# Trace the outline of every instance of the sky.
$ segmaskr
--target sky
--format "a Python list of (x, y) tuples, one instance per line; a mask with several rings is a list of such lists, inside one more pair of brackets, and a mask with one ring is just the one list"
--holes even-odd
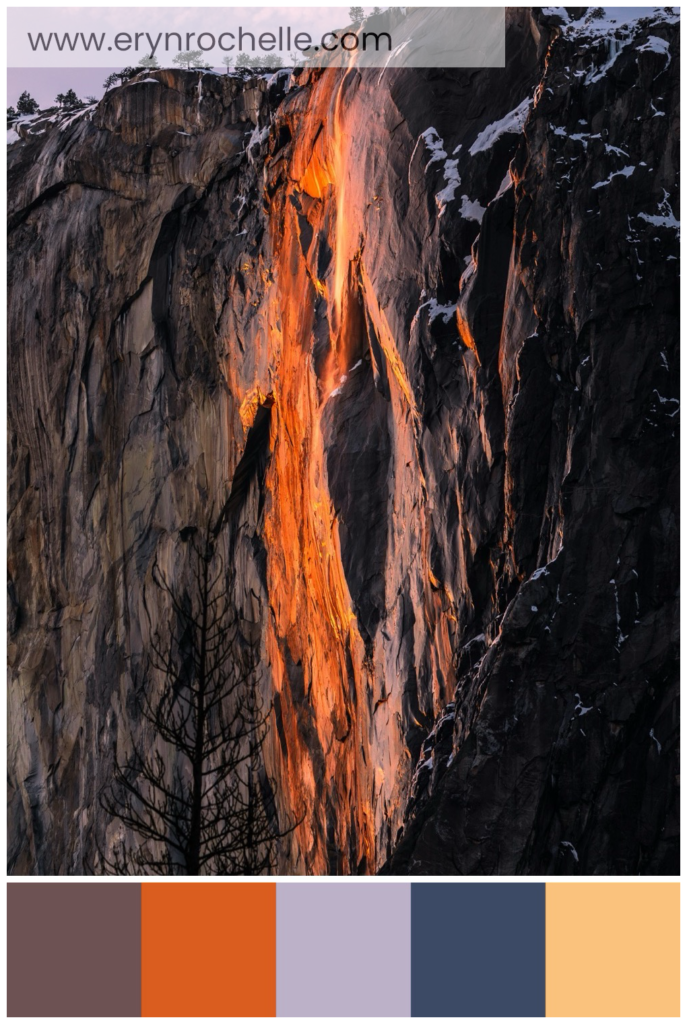
[[(71, 31), (78, 30), (125, 31), (147, 30), (151, 28), (150, 18), (159, 19), (161, 11), (165, 18), (163, 31), (189, 30), (191, 24), (199, 32), (209, 25), (216, 29), (218, 13), (223, 11), (228, 19), (235, 17), (234, 11), (250, 16), (253, 24), (269, 29), (277, 22), (300, 24), (305, 16), (309, 32), (326, 31), (334, 24), (347, 24), (348, 7), (278, 8), (137, 8), (9, 8), (8, 13), (8, 58), (16, 63), (20, 62), (23, 52), (15, 42), (26, 36), (26, 29)], [(82, 100), (89, 96), (100, 98), (104, 91), (103, 83), (108, 74), (130, 64), (135, 64), (144, 51), (139, 54), (122, 53), (120, 62), (98, 67), (9, 67), (8, 72), (8, 104), (14, 106), (20, 94), (26, 89), (43, 108), (54, 105), (56, 95), (72, 88)], [(621, 22), (649, 15), (656, 7), (605, 7), (607, 14)], [(37, 63), (40, 54), (30, 54), (32, 62)], [(100, 59), (108, 63), (112, 60), (103, 54)], [(169, 59), (160, 61), (163, 65), (172, 63)], [(86, 15), (95, 20), (83, 22)]]
[[(22, 92), (26, 90), (38, 103), (41, 109), (54, 105), (56, 95), (72, 88), (80, 98), (84, 99), (90, 95), (100, 99), (104, 93), (104, 80), (111, 72), (120, 70), (124, 66), (123, 62), (116, 67), (105, 68), (8, 68), (8, 104), (14, 107)], [(226, 71), (222, 68), (217, 70)]]
[[(316, 7), (182, 7), (154, 8), (148, 7), (58, 8), (8, 7), (8, 64), (17, 66), (8, 68), (8, 104), (14, 106), (25, 89), (36, 99), (41, 108), (54, 105), (55, 96), (72, 88), (80, 98), (103, 96), (103, 82), (110, 73), (137, 62), (149, 50), (146, 46), (137, 53), (123, 52), (118, 63), (116, 53), (103, 53), (95, 59), (102, 66), (88, 67), (70, 67), (67, 62), (76, 60), (73, 54), (51, 50), (49, 58), (53, 64), (62, 63), (63, 67), (43, 67), (49, 55), (33, 52), (27, 42), (27, 33), (69, 32), (106, 32), (109, 38), (115, 33), (194, 31), (212, 30), (217, 33), (241, 23), (247, 28), (254, 27), (256, 31), (268, 31), (276, 25), (289, 23), (315, 34), (349, 23), (348, 6), (334, 7)], [(171, 53), (167, 60), (159, 59), (162, 66), (171, 65)], [(221, 65), (216, 69), (223, 72), (225, 68)]]

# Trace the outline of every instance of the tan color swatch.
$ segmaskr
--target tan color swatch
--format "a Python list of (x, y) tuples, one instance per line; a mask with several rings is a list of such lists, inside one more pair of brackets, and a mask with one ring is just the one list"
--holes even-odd
[(581, 1016), (656, 1017), (680, 1015), (680, 887), (678, 883), (619, 882), (595, 883), (546, 883), (546, 1016)]

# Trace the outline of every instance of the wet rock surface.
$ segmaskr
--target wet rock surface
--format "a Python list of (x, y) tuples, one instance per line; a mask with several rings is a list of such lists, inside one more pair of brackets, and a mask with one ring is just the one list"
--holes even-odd
[(145, 73), (79, 117), (29, 132), (10, 148), (9, 563), (9, 867), (15, 874), (99, 871), (98, 853), (117, 837), (97, 802), (115, 755), (140, 734), (130, 695), (152, 633), (167, 610), (150, 582), (156, 560), (171, 581), (184, 579), (184, 537), (214, 509), (225, 509), (222, 544), (237, 575), (236, 602), (261, 631), (261, 689), (275, 711), (264, 754), (281, 814), (302, 822), (282, 848), (280, 871), (307, 873), (678, 873), (677, 492), (678, 24), (669, 14), (613, 32), (526, 9), (509, 9), (505, 71), (310, 71), (249, 79), (178, 71)]

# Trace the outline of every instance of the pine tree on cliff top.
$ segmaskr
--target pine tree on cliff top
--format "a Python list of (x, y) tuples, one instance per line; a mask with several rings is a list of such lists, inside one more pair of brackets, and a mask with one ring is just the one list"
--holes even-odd
[(160, 66), (155, 55), (149, 54), (140, 59), (138, 63), (139, 67), (151, 70), (159, 70)]
[(190, 70), (198, 69), (201, 70), (211, 70), (211, 66), (203, 59), (203, 50), (190, 50), (188, 51), (182, 51), (176, 54), (172, 61), (172, 63), (180, 67)]
[(56, 103), (61, 107), (65, 109), (73, 109), (77, 107), (84, 106), (73, 89), (69, 89), (66, 93), (59, 93), (56, 97)]
[(39, 108), (38, 102), (25, 90), (20, 96), (17, 102), (17, 113), (21, 115), (31, 115), (37, 112)]

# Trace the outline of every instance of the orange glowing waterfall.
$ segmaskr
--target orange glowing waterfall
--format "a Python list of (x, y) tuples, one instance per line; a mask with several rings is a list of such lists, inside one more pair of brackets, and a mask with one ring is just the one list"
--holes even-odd
[[(399, 338), (376, 294), (374, 256), (366, 254), (372, 190), (359, 158), (365, 140), (350, 133), (363, 116), (352, 73), (329, 70), (314, 78), (285, 114), (292, 141), (285, 187), (266, 193), (272, 276), (263, 299), (262, 323), (269, 336), (269, 364), (244, 395), (240, 407), (244, 431), (266, 395), (273, 401), (263, 534), (269, 607), (264, 617), (267, 671), (279, 718), (268, 743), (269, 770), (278, 780), (278, 801), (298, 825), (291, 840), (290, 870), (308, 873), (377, 871), (401, 823), (411, 775), (412, 756), (406, 744), (406, 726), (419, 727), (426, 714), (406, 700), (408, 680), (399, 668), (402, 644), (412, 643), (411, 663), (422, 661), (429, 680), (428, 700), (439, 701), (452, 678), (452, 647), (456, 626), (451, 590), (431, 572), (428, 488), (421, 461), (421, 423)], [(388, 424), (393, 452), (388, 473), (388, 542), (384, 577), (407, 590), (407, 599), (390, 598), (385, 629), (363, 639), (345, 573), (339, 521), (330, 490), (325, 432), (335, 428), (346, 407), (341, 395), (352, 369), (384, 378), (375, 397)], [(403, 615), (406, 599), (414, 611), (410, 634)], [(363, 517), (352, 528), (364, 532), (368, 526)]]
[[(359, 753), (369, 745), (366, 691), (368, 671), (342, 566), (338, 527), (328, 490), (320, 418), (323, 404), (343, 369), (342, 353), (336, 351), (347, 272), (345, 255), (348, 235), (342, 216), (346, 157), (336, 133), (336, 89), (333, 114), (328, 114), (307, 160), (308, 133), (302, 131), (293, 158), (294, 167), (305, 166), (290, 195), (312, 200), (307, 213), (315, 232), (322, 230), (325, 214), (336, 204), (336, 283), (332, 292), (311, 272), (301, 250), (297, 210), (286, 196), (281, 211), (273, 210), (269, 222), (280, 225), (281, 237), (274, 237), (278, 287), (271, 309), (272, 320), (281, 324), (281, 358), (273, 383), (275, 406), (272, 459), (266, 483), (269, 496), (265, 526), (270, 617), (267, 643), (273, 687), (279, 696), (289, 753), (288, 765), (281, 765), (296, 816), (308, 815), (297, 833), (302, 860), (297, 870), (355, 872), (361, 863), (374, 864), (374, 830), (367, 797), (371, 790), (370, 770)], [(312, 354), (317, 296), (325, 296), (332, 332), (332, 345), (321, 380), (315, 371)], [(318, 721), (320, 751), (314, 756), (308, 741), (308, 717)], [(322, 89), (320, 110), (333, 103), (328, 89)], [(339, 86), (339, 75), (328, 75), (331, 86)], [(326, 845), (340, 852), (325, 859)]]

